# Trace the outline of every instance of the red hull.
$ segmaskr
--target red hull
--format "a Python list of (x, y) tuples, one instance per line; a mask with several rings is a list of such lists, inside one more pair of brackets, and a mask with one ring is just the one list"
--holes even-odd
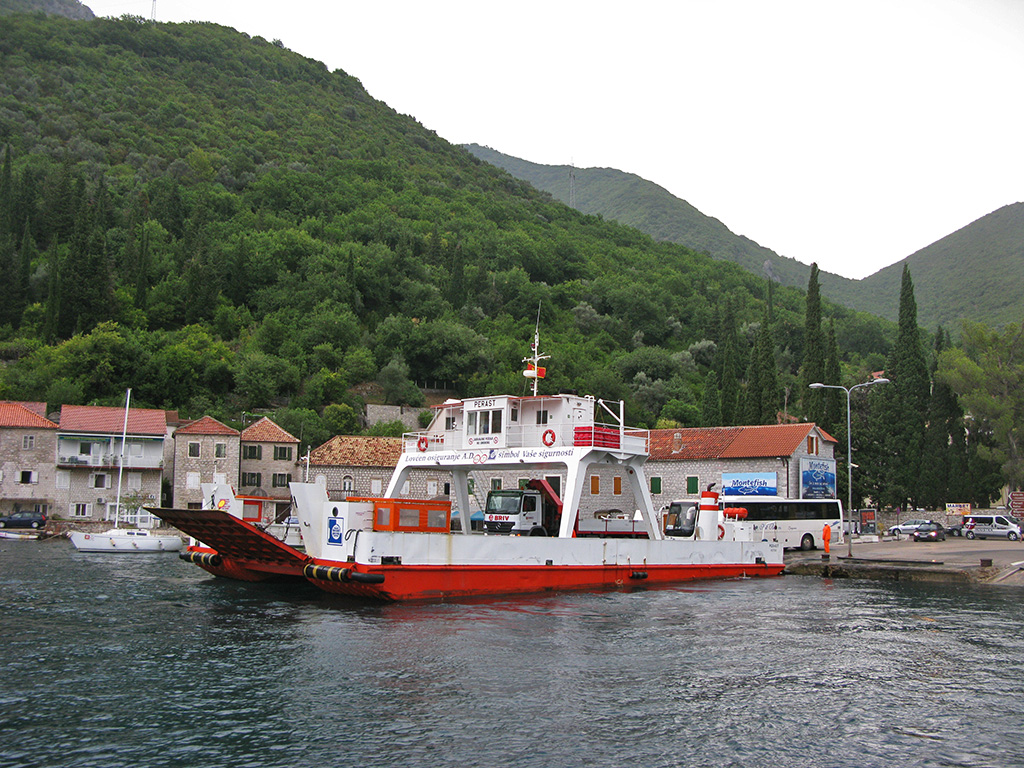
[(642, 570), (624, 566), (411, 566), (405, 565), (353, 568), (352, 564), (333, 564), (356, 573), (372, 574), (385, 577), (381, 584), (360, 583), (351, 577), (343, 581), (329, 580), (307, 576), (310, 582), (321, 589), (331, 593), (390, 601), (421, 600), (512, 595), (561, 591), (590, 591), (662, 586), (695, 580), (778, 576), (784, 568), (784, 564), (760, 565), (723, 564), (649, 566)]

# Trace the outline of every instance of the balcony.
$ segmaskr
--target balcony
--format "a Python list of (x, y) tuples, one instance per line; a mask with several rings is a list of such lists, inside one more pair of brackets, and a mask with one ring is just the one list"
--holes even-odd
[(57, 466), (61, 468), (106, 469), (116, 469), (120, 466), (123, 458), (123, 468), (127, 470), (163, 470), (163, 457), (129, 456), (122, 457), (118, 455), (106, 454), (92, 454), (90, 455), (71, 455), (65, 456), (59, 455), (57, 459)]

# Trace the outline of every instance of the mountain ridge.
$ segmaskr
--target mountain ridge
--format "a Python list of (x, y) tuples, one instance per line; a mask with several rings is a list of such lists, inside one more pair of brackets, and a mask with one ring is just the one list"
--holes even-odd
[[(961, 319), (975, 320), (996, 326), (1021, 321), (1020, 299), (1007, 284), (1024, 280), (1024, 203), (1011, 203), (978, 219), (893, 264), (857, 281), (821, 270), (819, 276), (822, 295), (849, 308), (895, 321), (900, 282), (904, 264), (909, 266), (914, 281), (920, 325), (928, 328), (957, 326)], [(617, 169), (535, 164), (474, 143), (463, 146), (477, 157), (503, 169), (568, 204), (572, 198), (580, 212), (607, 217), (642, 230), (656, 239), (681, 244), (720, 260), (733, 262), (756, 274), (774, 278), (783, 285), (806, 289), (811, 267), (731, 231), (725, 223), (702, 212), (653, 182)], [(978, 260), (985, 262), (985, 270), (978, 267)], [(570, 191), (570, 173), (574, 182)]]

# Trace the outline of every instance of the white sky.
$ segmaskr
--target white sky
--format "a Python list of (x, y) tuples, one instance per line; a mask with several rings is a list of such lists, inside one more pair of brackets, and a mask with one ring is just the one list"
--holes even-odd
[[(615, 168), (642, 176), (766, 247), (824, 270), (859, 279), (893, 263), (1002, 206), (1024, 200), (1024, 0), (694, 0), (572, 1), (400, 0), (247, 0), (156, 0), (157, 21), (211, 21), (282, 43), (289, 49), (359, 78), (370, 94), (454, 143), (474, 142), (536, 163)], [(83, 0), (98, 16), (152, 15), (153, 0)]]

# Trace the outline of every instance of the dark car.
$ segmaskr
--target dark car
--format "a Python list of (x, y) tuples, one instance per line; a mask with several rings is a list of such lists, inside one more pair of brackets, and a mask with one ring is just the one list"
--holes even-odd
[(945, 541), (946, 537), (946, 532), (942, 525), (934, 522), (929, 522), (921, 525), (913, 531), (912, 535), (913, 541)]
[(946, 532), (947, 536), (963, 536), (963, 524), (961, 521), (960, 523), (956, 523), (947, 527)]
[(0, 518), (0, 528), (25, 528), (40, 529), (46, 526), (46, 517), (44, 513), (33, 511), (18, 511)]

